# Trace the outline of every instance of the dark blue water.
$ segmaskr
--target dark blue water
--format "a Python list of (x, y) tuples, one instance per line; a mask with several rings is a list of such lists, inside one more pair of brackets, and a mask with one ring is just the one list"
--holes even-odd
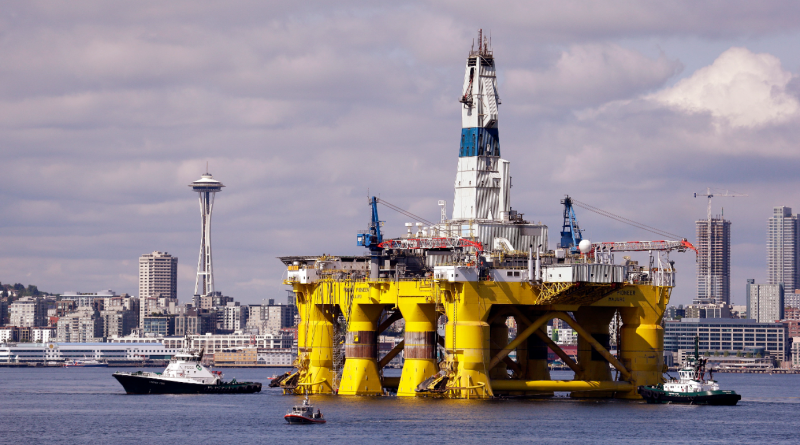
[[(800, 375), (717, 374), (723, 389), (734, 389), (744, 397), (737, 407), (658, 405), (621, 401), (580, 401), (563, 398), (547, 400), (499, 400), (485, 401), (317, 396), (312, 401), (321, 408), (329, 422), (324, 425), (290, 426), (281, 418), (291, 405), (300, 402), (300, 397), (283, 396), (280, 391), (267, 388), (257, 395), (125, 395), (120, 385), (111, 376), (114, 368), (51, 369), (0, 368), (0, 443), (28, 444), (37, 443), (199, 444), (300, 443), (405, 443), (518, 443), (522, 442), (565, 443), (679, 443), (695, 444), (742, 442), (753, 443), (799, 443)], [(230, 369), (225, 371), (226, 379), (266, 381), (274, 370)], [(553, 378), (570, 378), (567, 372)]]

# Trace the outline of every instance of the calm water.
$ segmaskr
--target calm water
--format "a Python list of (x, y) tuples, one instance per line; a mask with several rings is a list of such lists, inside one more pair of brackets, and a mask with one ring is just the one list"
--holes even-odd
[[(300, 401), (299, 397), (282, 396), (280, 391), (267, 388), (258, 395), (125, 395), (120, 385), (111, 376), (114, 368), (54, 369), (0, 368), (0, 443), (30, 444), (35, 443), (136, 443), (192, 444), (307, 443), (496, 443), (536, 441), (546, 443), (726, 443), (730, 442), (799, 443), (800, 375), (718, 374), (722, 387), (737, 390), (744, 398), (737, 407), (714, 407), (665, 405), (653, 406), (638, 402), (610, 401), (578, 401), (562, 398), (547, 401), (525, 400), (480, 401), (319, 396), (312, 398), (329, 420), (325, 425), (289, 426), (282, 417), (288, 407)], [(266, 381), (273, 370), (227, 369), (226, 379)], [(561, 373), (553, 378), (570, 378), (569, 373)]]

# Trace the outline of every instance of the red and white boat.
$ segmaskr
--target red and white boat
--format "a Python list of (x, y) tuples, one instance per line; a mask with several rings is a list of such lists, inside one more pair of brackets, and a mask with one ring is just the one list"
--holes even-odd
[(327, 422), (318, 408), (315, 414), (314, 407), (310, 403), (308, 396), (306, 395), (302, 405), (294, 405), (283, 418), (290, 424), (323, 424)]

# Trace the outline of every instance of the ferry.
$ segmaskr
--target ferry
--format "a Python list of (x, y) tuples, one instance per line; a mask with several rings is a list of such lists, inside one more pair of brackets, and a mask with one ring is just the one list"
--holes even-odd
[(662, 384), (651, 386), (639, 386), (638, 393), (649, 403), (661, 403), (707, 405), (724, 405), (731, 406), (736, 405), (742, 397), (734, 391), (728, 390), (720, 390), (720, 386), (713, 378), (713, 371), (709, 369), (709, 379), (705, 379), (706, 370), (705, 368), (707, 359), (699, 357), (696, 339), (695, 357), (688, 362), (686, 366), (679, 370), (679, 378), (671, 380)]
[(211, 371), (201, 364), (203, 352), (197, 353), (189, 351), (176, 354), (170, 361), (166, 369), (161, 373), (137, 371), (132, 373), (128, 372), (116, 372), (112, 375), (121, 383), (127, 394), (208, 394), (231, 393), (255, 393), (261, 391), (262, 386), (261, 382), (238, 382), (234, 379), (228, 383), (222, 380), (223, 374), (218, 371)]
[(313, 405), (311, 405), (307, 393), (302, 405), (296, 405), (291, 408), (283, 418), (290, 424), (323, 424), (327, 422), (318, 408), (315, 414)]
[(109, 366), (107, 362), (95, 360), (96, 359), (88, 359), (84, 357), (84, 359), (66, 360), (63, 365), (65, 367), (107, 367)]

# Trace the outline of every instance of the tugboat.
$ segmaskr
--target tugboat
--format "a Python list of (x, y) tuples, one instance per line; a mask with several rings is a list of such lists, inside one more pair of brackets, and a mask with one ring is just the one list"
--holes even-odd
[(318, 408), (315, 414), (313, 405), (311, 404), (307, 393), (302, 405), (296, 405), (291, 408), (283, 418), (290, 424), (323, 424), (327, 422)]
[(197, 353), (190, 351), (176, 354), (170, 361), (167, 367), (162, 373), (158, 373), (138, 371), (133, 373), (125, 372), (116, 372), (112, 375), (121, 383), (127, 394), (203, 394), (236, 393), (255, 393), (261, 391), (262, 384), (258, 382), (238, 382), (234, 379), (229, 382), (224, 382), (222, 373), (218, 371), (210, 371), (201, 364), (203, 352)]
[(698, 339), (696, 337), (694, 359), (689, 361), (687, 365), (679, 371), (679, 379), (672, 379), (665, 383), (653, 386), (638, 386), (638, 393), (650, 404), (661, 403), (690, 404), (701, 405), (723, 405), (732, 406), (737, 404), (742, 397), (734, 391), (721, 390), (718, 384), (713, 378), (713, 371), (708, 369), (709, 379), (705, 379), (707, 359), (699, 357)]

